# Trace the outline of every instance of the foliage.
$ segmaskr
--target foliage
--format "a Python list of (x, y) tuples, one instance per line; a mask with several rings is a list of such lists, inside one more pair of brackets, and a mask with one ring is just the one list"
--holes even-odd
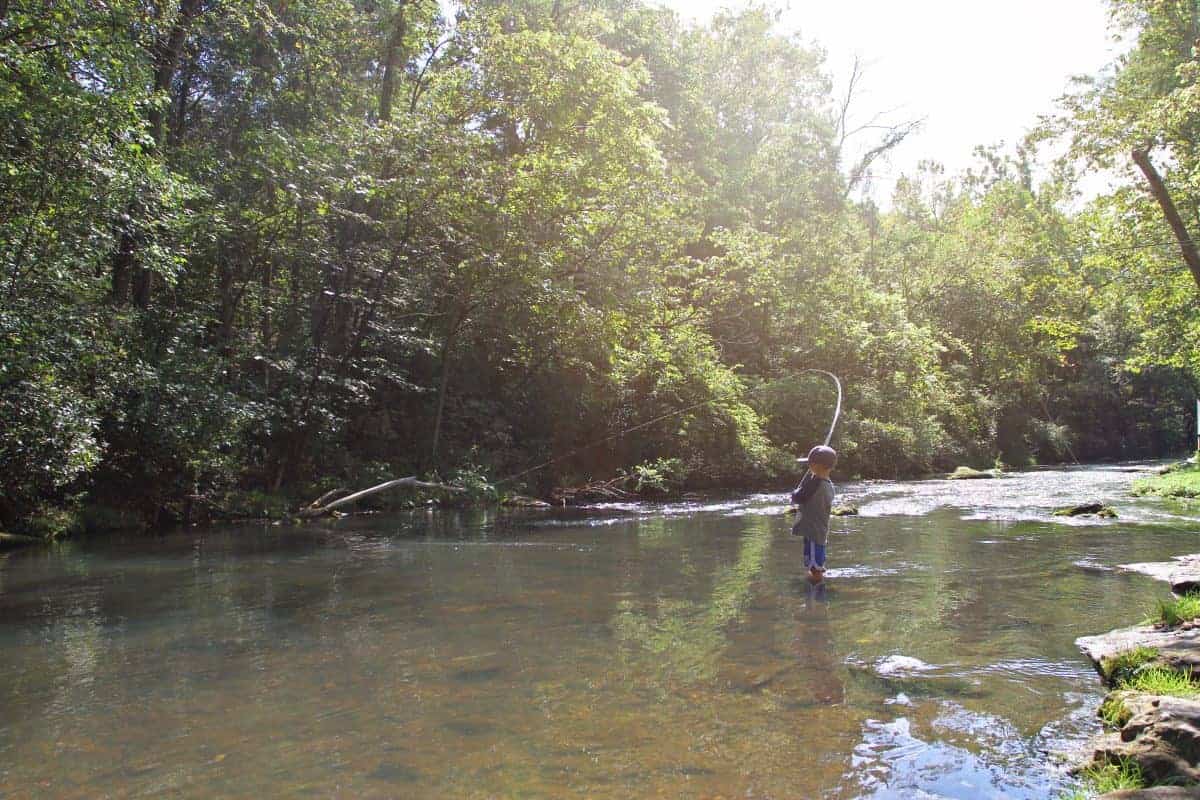
[(1142, 667), (1154, 661), (1158, 656), (1157, 650), (1148, 647), (1140, 646), (1131, 650), (1123, 652), (1116, 656), (1104, 660), (1101, 665), (1101, 670), (1105, 680), (1110, 685), (1117, 685), (1130, 678)]
[(1171, 627), (1200, 617), (1200, 592), (1194, 592), (1167, 600), (1158, 601), (1156, 612), (1154, 616), (1155, 621), (1160, 622)]
[(629, 476), (632, 482), (633, 491), (637, 493), (645, 493), (650, 492), (662, 494), (666, 494), (683, 484), (686, 477), (683, 462), (679, 459), (671, 459), (661, 458), (651, 462), (646, 462), (635, 466), (631, 471)]
[(1097, 713), (1105, 725), (1110, 729), (1120, 729), (1132, 718), (1132, 714), (1124, 702), (1122, 695), (1118, 692), (1113, 692), (1106, 696)]
[[(819, 48), (779, 29), (773, 11), (756, 5), (694, 25), (651, 3), (586, 0), (567, 11), (548, 0), (470, 0), (460, 3), (328, 0), (252, 4), (107, 2), (10, 0), (0, 6), (0, 525), (16, 527), (56, 507), (103, 506), (107, 517), (167, 521), (198, 502), (220, 514), (275, 509), (265, 498), (405, 474), (458, 475), (478, 497), (494, 496), (487, 478), (553, 462), (527, 477), (535, 490), (625, 471), (644, 487), (740, 486), (796, 478), (795, 456), (824, 439), (835, 396), (814, 368), (836, 372), (846, 386), (845, 411), (835, 439), (842, 473), (895, 478), (974, 465), (1163, 454), (1189, 440), (1188, 421), (1163, 409), (1190, 405), (1200, 373), (1197, 293), (1125, 155), (1131, 146), (1150, 148), (1180, 209), (1198, 207), (1194, 21), (1173, 4), (1118, 0), (1113, 23), (1136, 43), (1128, 57), (1065, 100), (1063, 119), (1007, 152), (984, 149), (968, 174), (948, 177), (934, 163), (900, 179), (888, 210), (857, 196), (867, 163), (847, 164), (845, 121)], [(1055, 132), (1072, 137), (1072, 157), (1125, 169), (1112, 193), (1080, 204), (1070, 159), (1041, 170), (1040, 143)], [(903, 140), (904, 128), (881, 133), (876, 156)]]

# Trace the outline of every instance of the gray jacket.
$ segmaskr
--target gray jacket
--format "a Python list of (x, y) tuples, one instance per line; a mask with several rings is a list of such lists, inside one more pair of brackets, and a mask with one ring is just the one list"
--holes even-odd
[(793, 535), (803, 536), (821, 545), (825, 545), (827, 541), (830, 515), (835, 494), (833, 484), (828, 480), (820, 478), (820, 484), (812, 494), (798, 506), (797, 519), (792, 528)]

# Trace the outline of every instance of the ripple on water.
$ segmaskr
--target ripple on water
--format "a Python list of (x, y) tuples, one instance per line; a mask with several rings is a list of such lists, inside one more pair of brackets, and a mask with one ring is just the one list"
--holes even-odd
[[(880, 800), (946, 799), (960, 800), (1040, 800), (1053, 795), (1054, 789), (1065, 783), (1063, 776), (1028, 759), (1014, 758), (1014, 752), (998, 752), (988, 749), (978, 752), (945, 741), (927, 740), (914, 734), (912, 721), (902, 716), (892, 721), (868, 720), (864, 723), (861, 742), (854, 750), (851, 773), (847, 777), (857, 782), (863, 791), (860, 796)], [(992, 719), (972, 724), (952, 716), (941, 718), (943, 724), (976, 728), (1005, 723)]]
[(929, 664), (917, 658), (897, 654), (893, 654), (882, 658), (877, 661), (874, 668), (879, 675), (887, 677), (904, 676), (930, 672), (938, 668), (933, 665)]
[[(1106, 526), (1076, 536), (1046, 512), (1069, 494), (1118, 499), (1136, 475), (1102, 468), (1035, 472), (1004, 481), (849, 484), (838, 501), (861, 506), (865, 517), (835, 520), (828, 586), (793, 583), (800, 543), (788, 536), (784, 494), (496, 516), (422, 512), (285, 532), (246, 528), (169, 534), (125, 547), (110, 541), (69, 542), (51, 551), (0, 559), (0, 787), (40, 786), (46, 796), (337, 795), (369, 798), (516, 797), (757, 797), (1000, 798), (1053, 797), (1070, 782), (1045, 764), (1047, 749), (1094, 734), (1101, 686), (1072, 643), (1079, 633), (1105, 629), (1121, 614), (1139, 615), (1163, 590), (1144, 576), (1109, 572), (1102, 565), (1161, 560), (1189, 548), (1179, 523), (1126, 535)], [(1154, 519), (1155, 502), (1118, 504), (1123, 521)], [(1009, 526), (1016, 512), (1035, 516), (1047, 524)], [(962, 520), (981, 508), (1001, 522)], [(890, 504), (916, 516), (883, 517)]]

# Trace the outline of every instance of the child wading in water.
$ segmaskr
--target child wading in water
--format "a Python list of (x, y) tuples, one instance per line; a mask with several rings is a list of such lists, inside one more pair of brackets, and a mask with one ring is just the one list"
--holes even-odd
[(820, 581), (825, 571), (826, 549), (830, 515), (835, 493), (830, 474), (837, 461), (837, 452), (828, 446), (815, 446), (810, 452), (808, 458), (809, 471), (792, 494), (792, 502), (797, 508), (797, 519), (792, 528), (792, 535), (804, 537), (804, 564), (812, 581)]

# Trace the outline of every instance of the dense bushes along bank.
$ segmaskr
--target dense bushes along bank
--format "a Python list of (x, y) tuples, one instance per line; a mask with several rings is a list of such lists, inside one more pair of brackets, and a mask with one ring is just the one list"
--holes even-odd
[[(773, 13), (756, 8), (693, 27), (664, 9), (617, 0), (470, 0), (448, 19), (433, 1), (108, 2), (10, 0), (0, 10), (0, 527), (18, 531), (65, 508), (98, 504), (113, 521), (172, 519), (196, 503), (238, 514), (396, 475), (504, 476), (685, 406), (696, 410), (593, 448), (530, 478), (532, 492), (666, 462), (683, 486), (744, 485), (786, 475), (826, 426), (833, 393), (801, 368), (829, 368), (847, 384), (847, 413), (837, 441), (847, 473), (893, 477), (958, 466), (1159, 454), (1185, 441), (1196, 372), (1196, 298), (1154, 201), (1133, 181), (1079, 209), (1068, 161), (1034, 181), (1035, 138), (1010, 153), (984, 151), (974, 172), (948, 179), (933, 165), (898, 182), (890, 211), (861, 198), (874, 161), (912, 130), (903, 120), (872, 141), (846, 121), (873, 111), (833, 89), (819, 50), (775, 29)], [(1194, 202), (1189, 126), (1195, 114), (1184, 86), (1192, 36), (1163, 4), (1117, 3), (1116, 24), (1141, 39), (1115, 81), (1099, 81), (1070, 100), (1058, 130), (1075, 136), (1075, 156), (1124, 165), (1131, 119), (1172, 107), (1172, 116), (1142, 122), (1170, 152), (1167, 186), (1183, 204)]]

